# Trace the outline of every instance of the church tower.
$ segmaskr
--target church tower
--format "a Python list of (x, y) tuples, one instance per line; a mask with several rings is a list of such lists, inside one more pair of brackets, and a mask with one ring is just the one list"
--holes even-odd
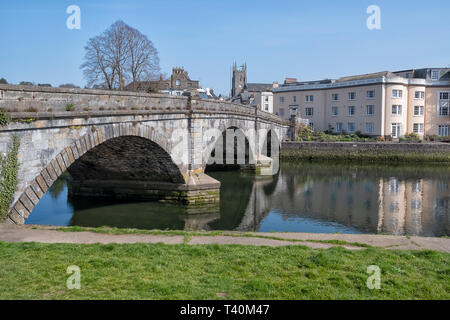
[(232, 84), (231, 97), (234, 97), (238, 95), (242, 92), (243, 92), (246, 86), (247, 82), (247, 76), (246, 72), (247, 68), (246, 64), (243, 65), (238, 68), (236, 62), (233, 65), (232, 80)]

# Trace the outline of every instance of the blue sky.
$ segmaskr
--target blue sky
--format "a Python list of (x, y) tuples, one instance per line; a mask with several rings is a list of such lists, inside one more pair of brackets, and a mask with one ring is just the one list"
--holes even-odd
[[(413, 68), (450, 66), (450, 0), (409, 1), (399, 0), (315, 0), (303, 1), (229, 0), (217, 1), (194, 0), (148, 1), (134, 0), (123, 1), (115, 0), (2, 0), (0, 8), (0, 77), (4, 77), (11, 83), (26, 81), (56, 85), (64, 83), (74, 83), (81, 86), (86, 85), (80, 67), (84, 54), (84, 47), (88, 39), (101, 33), (114, 22), (120, 19), (147, 35), (159, 51), (162, 70), (169, 75), (173, 66), (183, 66), (189, 73), (192, 79), (200, 80), (202, 86), (215, 88), (217, 93), (230, 93), (230, 69), (234, 60), (239, 63), (248, 62), (248, 82), (265, 82), (282, 81), (286, 77), (295, 77), (301, 80), (312, 80), (388, 70), (392, 71)], [(66, 8), (73, 3), (81, 8), (81, 30), (70, 30), (66, 28), (67, 13)], [(381, 7), (381, 30), (368, 30), (366, 26), (367, 7), (373, 4)]]

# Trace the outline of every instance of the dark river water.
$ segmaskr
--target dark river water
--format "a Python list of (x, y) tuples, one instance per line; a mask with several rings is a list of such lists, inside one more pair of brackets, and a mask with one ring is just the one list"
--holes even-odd
[(273, 177), (256, 177), (235, 171), (207, 173), (222, 182), (220, 209), (201, 215), (189, 215), (183, 206), (152, 202), (123, 203), (108, 199), (69, 199), (67, 186), (71, 178), (58, 180), (40, 201), (28, 219), (27, 224), (94, 227), (105, 226), (129, 228), (173, 230), (228, 230), (270, 232), (349, 233), (367, 233), (401, 235), (450, 236), (450, 167), (445, 165), (423, 166), (399, 166), (293, 163), (289, 162), (281, 165), (280, 173)]

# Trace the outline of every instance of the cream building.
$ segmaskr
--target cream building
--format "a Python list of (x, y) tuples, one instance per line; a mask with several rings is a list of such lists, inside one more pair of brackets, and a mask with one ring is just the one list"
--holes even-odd
[(288, 81), (273, 90), (273, 113), (287, 119), (294, 115), (303, 119), (307, 119), (314, 130), (353, 133), (359, 131), (364, 134), (376, 136), (391, 136), (396, 139), (414, 131), (421, 136), (428, 135), (450, 136), (450, 68), (432, 69), (408, 70), (393, 72), (383, 72), (358, 76), (344, 77), (337, 80), (326, 80), (306, 82), (296, 82)]

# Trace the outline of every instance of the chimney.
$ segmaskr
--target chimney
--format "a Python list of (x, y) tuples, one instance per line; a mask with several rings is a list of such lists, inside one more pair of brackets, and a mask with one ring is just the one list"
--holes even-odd
[(273, 88), (278, 88), (279, 87), (279, 83), (276, 81), (274, 82), (273, 83)]
[(297, 82), (297, 78), (285, 78), (284, 84), (290, 84), (295, 83)]

